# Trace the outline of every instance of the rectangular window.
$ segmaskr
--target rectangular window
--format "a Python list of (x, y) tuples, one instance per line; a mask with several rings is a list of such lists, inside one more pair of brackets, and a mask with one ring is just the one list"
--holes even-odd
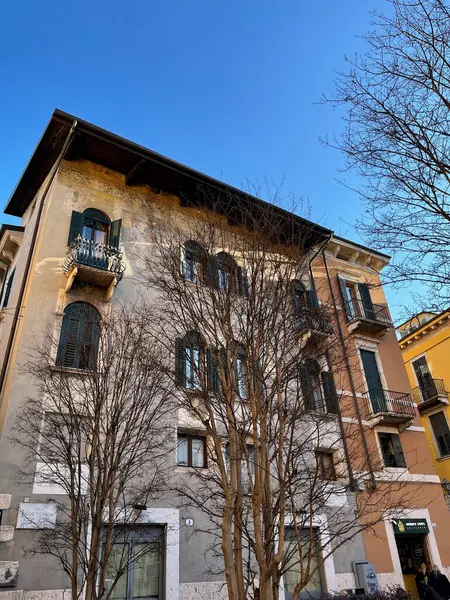
[(321, 579), (321, 574), (319, 565), (320, 549), (318, 530), (314, 530), (310, 536), (310, 531), (306, 529), (301, 531), (300, 537), (301, 553), (299, 550), (299, 545), (293, 528), (286, 528), (284, 551), (285, 550), (286, 571), (283, 578), (286, 600), (291, 600), (296, 586), (300, 581), (303, 573), (304, 578), (309, 561), (310, 569), (309, 571), (310, 575), (309, 580), (301, 592), (307, 592), (307, 596), (316, 595), (324, 590)]
[(334, 460), (334, 455), (332, 451), (317, 450), (316, 453), (317, 464), (321, 478), (325, 480), (334, 481), (336, 480), (336, 474)]
[(236, 358), (236, 370), (237, 390), (238, 394), (241, 399), (248, 399), (247, 375), (245, 361), (243, 357), (238, 355)]
[(402, 468), (406, 467), (406, 464), (400, 440), (400, 436), (398, 434), (382, 433), (378, 434), (384, 465), (386, 467), (397, 467)]
[(177, 466), (183, 466), (201, 468), (206, 468), (207, 464), (206, 457), (206, 438), (203, 436), (191, 436), (184, 434), (178, 434), (177, 455)]
[(429, 417), (430, 421), (436, 441), (439, 451), (441, 457), (450, 455), (450, 433), (447, 421), (444, 412), (441, 411)]
[[(253, 479), (255, 473), (254, 452), (254, 446), (251, 444), (246, 444), (246, 448), (248, 456), (248, 468)], [(228, 466), (230, 459), (230, 448), (228, 442), (225, 447), (225, 459)], [(244, 477), (247, 473), (247, 468), (246, 461), (244, 456), (242, 456), (242, 469)]]
[(107, 594), (112, 589), (110, 597), (113, 600), (163, 600), (163, 578), (164, 568), (163, 551), (164, 531), (162, 527), (152, 527), (136, 529), (128, 529), (124, 527), (122, 532), (113, 535), (114, 539), (107, 562), (107, 570), (105, 584)]
[(347, 304), (346, 309), (349, 318), (354, 318), (357, 314), (357, 299), (356, 288), (354, 284), (349, 282), (345, 282), (345, 288), (344, 286), (345, 291), (346, 303)]

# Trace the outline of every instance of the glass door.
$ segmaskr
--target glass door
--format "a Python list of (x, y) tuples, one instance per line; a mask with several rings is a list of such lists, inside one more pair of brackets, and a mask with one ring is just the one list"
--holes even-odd
[(376, 359), (375, 352), (362, 349), (360, 351), (370, 399), (374, 413), (387, 412), (388, 409), (385, 394), (382, 387), (381, 377), (380, 376)]

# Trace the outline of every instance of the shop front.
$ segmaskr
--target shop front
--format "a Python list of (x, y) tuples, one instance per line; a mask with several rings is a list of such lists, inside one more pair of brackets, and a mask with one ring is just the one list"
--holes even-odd
[(427, 538), (429, 533), (428, 522), (424, 519), (395, 519), (393, 523), (394, 534), (404, 582), (404, 586), (407, 591), (411, 592), (417, 600), (419, 598), (417, 586), (417, 578), (424, 578), (426, 582), (427, 574), (431, 567), (431, 561)]

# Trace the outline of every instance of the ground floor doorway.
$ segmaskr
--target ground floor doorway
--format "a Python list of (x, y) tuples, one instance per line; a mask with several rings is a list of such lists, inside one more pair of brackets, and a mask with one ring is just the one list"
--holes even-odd
[(396, 544), (404, 581), (404, 586), (407, 591), (411, 592), (415, 599), (419, 600), (419, 596), (416, 581), (416, 577), (421, 569), (425, 576), (431, 568), (431, 563), (428, 549), (427, 538), (429, 532), (427, 523), (425, 519), (398, 519), (393, 524)]

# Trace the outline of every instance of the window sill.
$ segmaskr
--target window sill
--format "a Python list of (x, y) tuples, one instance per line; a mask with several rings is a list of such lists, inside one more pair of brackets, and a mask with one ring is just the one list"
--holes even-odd
[(393, 474), (398, 474), (409, 473), (408, 467), (388, 467), (384, 466), (383, 469), (383, 471)]
[(185, 473), (183, 474), (189, 473), (206, 472), (208, 471), (208, 467), (199, 467), (187, 466), (177, 465), (175, 468), (175, 473)]
[(441, 456), (436, 460), (439, 462), (443, 462), (447, 460), (450, 460), (450, 454), (448, 455)]

